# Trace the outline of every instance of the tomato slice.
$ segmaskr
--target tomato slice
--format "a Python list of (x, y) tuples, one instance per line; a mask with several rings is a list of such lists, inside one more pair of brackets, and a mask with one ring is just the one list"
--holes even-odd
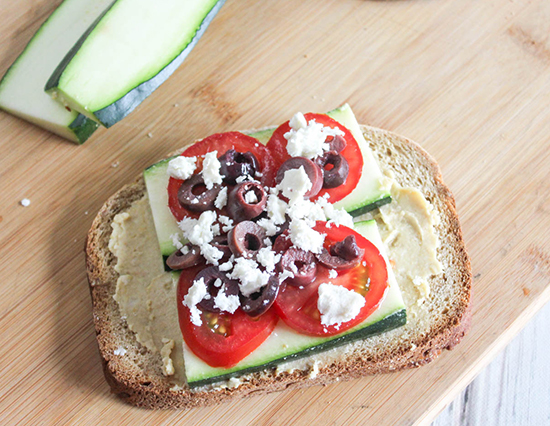
[[(343, 239), (350, 234), (355, 236), (358, 246), (365, 250), (362, 262), (355, 268), (338, 272), (338, 277), (329, 279), (329, 269), (318, 264), (317, 276), (314, 282), (301, 289), (290, 285), (282, 286), (274, 305), (281, 319), (289, 326), (300, 333), (315, 336), (329, 336), (337, 334), (354, 327), (362, 322), (377, 309), (383, 298), (388, 287), (388, 275), (385, 261), (377, 248), (369, 241), (353, 230), (344, 226), (328, 228), (325, 222), (317, 222), (314, 229), (327, 235), (325, 239), (325, 246), (328, 250), (330, 245)], [(318, 297), (318, 289), (321, 283), (330, 283), (339, 285), (351, 290), (355, 291), (365, 297), (366, 304), (355, 318), (336, 327), (335, 325), (327, 326), (321, 324), (321, 315), (317, 307)]]
[[(347, 159), (349, 166), (349, 173), (345, 183), (335, 188), (327, 189), (322, 189), (319, 193), (313, 200), (327, 193), (330, 195), (329, 202), (334, 203), (342, 199), (355, 189), (361, 177), (363, 168), (363, 158), (358, 144), (350, 131), (335, 120), (324, 114), (306, 113), (305, 117), (308, 122), (313, 119), (327, 127), (334, 128), (338, 128), (344, 132), (344, 138), (347, 143), (346, 148), (340, 153)], [(283, 135), (290, 130), (289, 120), (277, 128), (270, 139), (267, 145), (271, 152), (278, 168), (283, 162), (290, 158), (286, 148), (287, 142)]]
[[(273, 159), (269, 150), (256, 139), (238, 132), (226, 132), (212, 135), (200, 141), (195, 143), (185, 150), (181, 155), (186, 157), (201, 156), (209, 152), (216, 150), (220, 156), (230, 149), (234, 149), (238, 152), (244, 153), (249, 151), (254, 155), (260, 164), (262, 176), (260, 180), (263, 186), (272, 186), (274, 181), (275, 172), (276, 172)], [(180, 205), (177, 197), (178, 191), (183, 181), (170, 177), (168, 185), (168, 197), (169, 207), (175, 218), (179, 221), (186, 217), (197, 218), (201, 214), (190, 211)], [(202, 170), (202, 159), (198, 157), (196, 173)]]
[(202, 326), (197, 326), (190, 322), (190, 309), (181, 302), (193, 284), (193, 280), (201, 267), (194, 267), (181, 274), (179, 282), (177, 301), (180, 327), (184, 340), (194, 354), (211, 366), (227, 368), (232, 367), (251, 353), (267, 339), (277, 324), (278, 318), (274, 309), (272, 308), (257, 318), (252, 318), (243, 312), (240, 308), (232, 314), (226, 312), (216, 313), (201, 311)]

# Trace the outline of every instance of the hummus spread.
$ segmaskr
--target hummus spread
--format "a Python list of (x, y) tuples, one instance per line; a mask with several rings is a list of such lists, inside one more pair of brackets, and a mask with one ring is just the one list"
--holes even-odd
[[(163, 363), (163, 371), (177, 387), (185, 382), (183, 351), (183, 339), (179, 328), (176, 301), (177, 282), (173, 274), (165, 272), (155, 232), (152, 215), (146, 195), (128, 210), (115, 216), (109, 247), (118, 260), (115, 268), (119, 274), (115, 298), (130, 329), (136, 333), (136, 339), (153, 352), (159, 353)], [(431, 296), (427, 279), (432, 275), (440, 273), (442, 269), (436, 255), (439, 242), (433, 228), (438, 221), (437, 213), (417, 189), (400, 187), (393, 179), (388, 178), (387, 184), (391, 185), (392, 203), (381, 207), (375, 214), (369, 213), (358, 219), (376, 219), (399, 284), (412, 283), (419, 293), (413, 297), (405, 295), (407, 306), (420, 305)], [(299, 363), (311, 368), (312, 377), (316, 375), (320, 365), (305, 359)], [(344, 346), (338, 350), (346, 351)]]

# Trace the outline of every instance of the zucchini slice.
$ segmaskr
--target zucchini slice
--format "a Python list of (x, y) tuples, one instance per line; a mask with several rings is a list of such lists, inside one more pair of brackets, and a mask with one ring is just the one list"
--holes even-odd
[(52, 73), (69, 50), (86, 30), (111, 4), (113, 0), (65, 0), (52, 14), (38, 30), (20, 55), (8, 70), (0, 83), (0, 108), (14, 115), (24, 119), (76, 143), (84, 143), (98, 127), (98, 124), (75, 111), (66, 109), (44, 92), (44, 86)]
[(131, 112), (176, 70), (196, 44), (226, 0), (116, 0), (112, 5), (82, 36), (55, 70), (46, 85), (45, 90), (63, 104), (108, 127), (112, 126)]

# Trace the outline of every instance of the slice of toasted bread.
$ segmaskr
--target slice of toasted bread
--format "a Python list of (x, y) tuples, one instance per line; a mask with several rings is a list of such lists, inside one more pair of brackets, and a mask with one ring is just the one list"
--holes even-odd
[(434, 229), (441, 243), (437, 255), (444, 272), (429, 279), (430, 295), (421, 306), (417, 303), (418, 291), (413, 285), (400, 283), (408, 314), (408, 321), (405, 326), (363, 341), (349, 344), (313, 374), (307, 369), (280, 371), (274, 369), (245, 376), (236, 387), (217, 387), (192, 391), (185, 385), (176, 388), (163, 374), (161, 354), (150, 351), (139, 343), (123, 317), (114, 298), (118, 276), (115, 267), (117, 260), (108, 248), (114, 216), (130, 208), (138, 200), (145, 196), (145, 187), (142, 177), (122, 188), (104, 204), (94, 221), (88, 235), (86, 250), (88, 276), (93, 304), (93, 313), (98, 342), (106, 378), (114, 393), (132, 404), (152, 408), (183, 408), (217, 403), (238, 397), (281, 390), (288, 388), (324, 384), (370, 374), (383, 373), (423, 365), (433, 360), (445, 349), (450, 349), (460, 341), (469, 327), (470, 317), (471, 267), (465, 248), (452, 194), (443, 182), (438, 165), (421, 147), (409, 140), (386, 131), (362, 125), (362, 131), (382, 169), (391, 171), (400, 185), (419, 189), (438, 213), (440, 220)]

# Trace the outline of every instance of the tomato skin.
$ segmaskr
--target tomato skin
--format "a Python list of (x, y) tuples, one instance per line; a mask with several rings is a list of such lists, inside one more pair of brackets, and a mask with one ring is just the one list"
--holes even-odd
[[(207, 153), (216, 150), (218, 153), (218, 157), (224, 154), (227, 150), (232, 149), (244, 153), (249, 151), (255, 155), (261, 167), (262, 176), (260, 180), (263, 186), (273, 186), (275, 174), (276, 173), (275, 164), (270, 151), (256, 139), (250, 136), (237, 132), (227, 132), (212, 135), (197, 142), (188, 147), (181, 155), (187, 157), (202, 156)], [(198, 218), (200, 213), (190, 211), (180, 205), (177, 197), (178, 191), (183, 181), (170, 177), (167, 189), (168, 191), (168, 203), (171, 211), (175, 218), (180, 221), (185, 217)], [(202, 158), (197, 158), (197, 173), (202, 169)]]
[[(308, 122), (313, 119), (327, 127), (334, 128), (338, 128), (344, 132), (344, 138), (347, 143), (346, 147), (341, 153), (345, 158), (349, 165), (349, 173), (345, 183), (335, 188), (327, 189), (322, 189), (317, 196), (312, 199), (313, 201), (327, 193), (330, 195), (329, 202), (334, 203), (342, 199), (355, 189), (361, 177), (363, 168), (363, 159), (359, 145), (349, 130), (335, 120), (324, 114), (308, 113), (304, 115)], [(287, 141), (284, 136), (290, 129), (289, 120), (277, 128), (268, 142), (267, 146), (270, 150), (274, 159), (278, 169), (283, 162), (291, 158), (286, 149)]]
[[(344, 271), (338, 271), (338, 277), (333, 279), (329, 278), (329, 270), (321, 265), (318, 265), (317, 276), (314, 282), (301, 289), (296, 287), (283, 284), (274, 305), (280, 318), (289, 326), (300, 333), (313, 336), (330, 336), (335, 335), (354, 327), (362, 322), (378, 308), (388, 288), (388, 274), (385, 261), (377, 248), (369, 241), (353, 230), (344, 226), (328, 228), (325, 222), (317, 222), (314, 229), (327, 235), (325, 242), (326, 249), (332, 243), (342, 240), (350, 234), (355, 236), (358, 246), (365, 250), (362, 262), (355, 268)], [(322, 326), (317, 306), (318, 296), (318, 288), (320, 284), (330, 282), (335, 285), (341, 285), (347, 288), (364, 294), (366, 302), (358, 315), (353, 319), (338, 326)], [(365, 284), (366, 280), (368, 284), (368, 291), (366, 291)], [(364, 261), (367, 266), (362, 266)]]
[[(201, 312), (202, 326), (197, 326), (190, 322), (190, 309), (182, 303), (184, 297), (188, 292), (193, 283), (194, 277), (202, 267), (193, 267), (181, 274), (178, 286), (177, 302), (180, 328), (185, 342), (194, 354), (213, 367), (231, 368), (251, 353), (267, 339), (277, 324), (278, 318), (274, 309), (272, 308), (258, 318), (253, 319), (243, 312), (240, 308), (233, 314), (225, 312), (218, 314)], [(225, 326), (231, 332), (227, 336), (214, 332), (208, 324), (207, 318)]]

